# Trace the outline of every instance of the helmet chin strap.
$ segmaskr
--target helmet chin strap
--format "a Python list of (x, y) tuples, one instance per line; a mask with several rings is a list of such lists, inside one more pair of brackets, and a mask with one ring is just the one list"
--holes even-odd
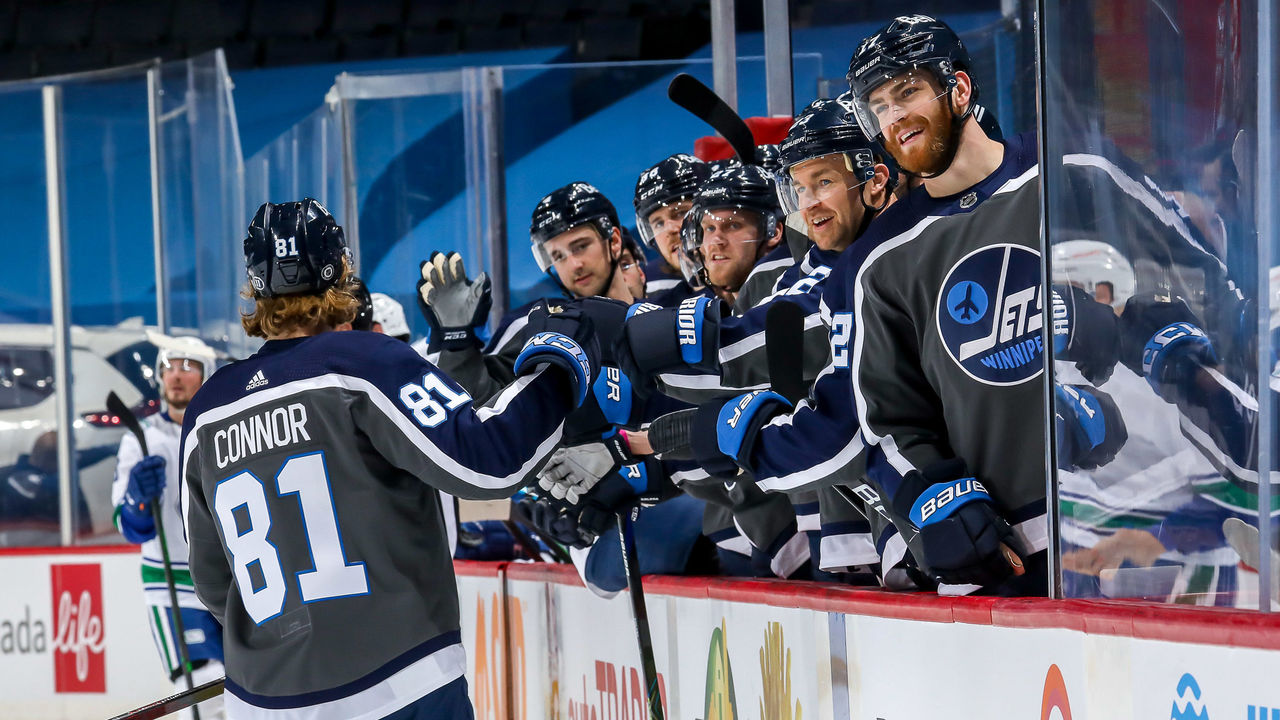
[(910, 176), (917, 177), (924, 180), (936, 178), (946, 173), (950, 168), (957, 154), (960, 141), (960, 133), (963, 125), (971, 115), (974, 103), (972, 98), (964, 113), (957, 116), (953, 103), (952, 91), (955, 89), (950, 87), (947, 91), (947, 105), (951, 115), (952, 142), (945, 156), (945, 161), (940, 171), (930, 174), (916, 173), (899, 166), (902, 172)]

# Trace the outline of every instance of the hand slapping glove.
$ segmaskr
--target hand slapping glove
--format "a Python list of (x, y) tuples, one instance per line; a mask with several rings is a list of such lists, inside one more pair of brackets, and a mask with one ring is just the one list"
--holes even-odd
[(473, 281), (467, 278), (461, 255), (455, 252), (446, 254), (437, 251), (432, 254), (429, 260), (420, 263), (421, 277), (417, 284), (419, 309), (430, 327), (429, 350), (433, 352), (443, 350), (455, 350), (482, 346), (476, 331), (485, 325), (492, 306), (491, 281), (483, 271)]

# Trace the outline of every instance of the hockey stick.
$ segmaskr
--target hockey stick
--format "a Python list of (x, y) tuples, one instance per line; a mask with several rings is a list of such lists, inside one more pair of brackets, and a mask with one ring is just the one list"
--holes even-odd
[(196, 687), (159, 700), (144, 706), (110, 718), (110, 720), (151, 720), (169, 715), (190, 707), (195, 710), (193, 706), (222, 694), (224, 690), (225, 678), (219, 678)]
[(668, 98), (704, 121), (728, 141), (742, 163), (754, 165), (758, 163), (755, 140), (749, 128), (739, 115), (710, 88), (689, 74), (681, 73), (673, 78), (668, 87)]
[[(1258, 528), (1247, 523), (1241, 519), (1232, 517), (1223, 521), (1222, 530), (1229, 545), (1239, 556), (1242, 564), (1256, 571), (1260, 571), (1262, 562)], [(1272, 548), (1271, 555), (1271, 599), (1280, 596), (1280, 555)]]
[(663, 720), (664, 716), (658, 684), (656, 666), (635, 540), (632, 517), (628, 509), (617, 514), (617, 521), (625, 571), (632, 606), (644, 680), (645, 684), (649, 720)]
[[(152, 502), (151, 511), (162, 553), (163, 568), (171, 606), (170, 611), (173, 619), (177, 646), (184, 678), (189, 692), (194, 686), (190, 665), (189, 652), (177, 597), (173, 571), (159, 502)], [(135, 436), (144, 457), (150, 455), (143, 430), (136, 416), (123, 402), (115, 392), (111, 391), (107, 396), (106, 403), (108, 412), (120, 418), (131, 433)], [(194, 720), (199, 720), (198, 709), (192, 708)]]

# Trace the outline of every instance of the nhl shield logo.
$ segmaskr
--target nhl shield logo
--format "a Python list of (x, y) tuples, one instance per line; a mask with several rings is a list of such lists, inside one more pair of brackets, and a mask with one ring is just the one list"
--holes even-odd
[(959, 260), (950, 270), (939, 293), (936, 318), (939, 335), (950, 356), (971, 378), (989, 385), (1015, 385), (1036, 377), (1043, 371), (1045, 360), (1042, 331), (1044, 313), (1040, 258), (1036, 251), (1019, 245), (1001, 244), (980, 249)]

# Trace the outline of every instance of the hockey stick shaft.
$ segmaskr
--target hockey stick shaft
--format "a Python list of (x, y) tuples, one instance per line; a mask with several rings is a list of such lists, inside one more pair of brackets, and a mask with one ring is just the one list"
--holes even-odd
[(220, 678), (165, 698), (114, 717), (109, 720), (150, 720), (178, 712), (215, 697), (223, 693), (224, 689), (225, 678)]
[[(163, 567), (170, 603), (170, 611), (173, 622), (181, 668), (188, 690), (192, 690), (194, 686), (191, 670), (189, 649), (186, 641), (177, 594), (161, 509), (159, 502), (151, 502), (151, 512), (161, 550)], [(143, 456), (149, 455), (145, 434), (137, 417), (124, 403), (115, 392), (110, 391), (106, 400), (108, 412), (119, 417), (138, 442)], [(194, 720), (199, 720), (198, 709), (193, 708)]]
[(680, 73), (673, 78), (668, 87), (668, 98), (704, 121), (729, 142), (743, 164), (758, 164), (755, 141), (750, 129), (738, 114), (711, 89), (691, 75)]
[(617, 521), (625, 571), (632, 606), (645, 686), (649, 720), (663, 720), (664, 716), (661, 700), (646, 604), (644, 596), (633, 522), (629, 511), (623, 511), (617, 515)]
[(772, 389), (793, 404), (808, 396), (808, 388), (803, 376), (804, 348), (804, 311), (797, 304), (781, 300), (776, 300), (770, 303), (766, 313), (765, 334), (766, 360)]

